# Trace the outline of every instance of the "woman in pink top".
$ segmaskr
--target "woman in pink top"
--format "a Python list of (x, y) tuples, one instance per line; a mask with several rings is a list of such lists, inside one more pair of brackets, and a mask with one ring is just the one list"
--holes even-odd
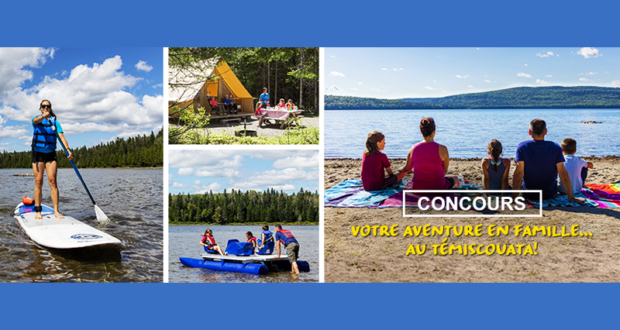
[(436, 130), (435, 124), (433, 118), (423, 118), (420, 123), (420, 129), (423, 136), (423, 141), (413, 146), (409, 152), (407, 158), (407, 164), (396, 174), (399, 180), (406, 176), (413, 168), (414, 173), (412, 181), (412, 189), (417, 190), (440, 190), (451, 189), (458, 180), (457, 176), (445, 176), (448, 170), (449, 164), (449, 156), (447, 147), (434, 142)]
[[(362, 160), (361, 171), (362, 183), (365, 190), (370, 191), (383, 190), (395, 184), (399, 181), (391, 170), (391, 165), (386, 155), (381, 152), (385, 147), (385, 136), (380, 132), (374, 131), (368, 134), (366, 145), (366, 150), (363, 155)], [(385, 178), (385, 172), (387, 172), (389, 176)]]

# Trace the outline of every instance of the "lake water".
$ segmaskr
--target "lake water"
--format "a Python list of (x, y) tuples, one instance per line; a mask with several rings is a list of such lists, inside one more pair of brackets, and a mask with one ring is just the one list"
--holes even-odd
[[(0, 170), (0, 258), (0, 282), (163, 282), (163, 174), (161, 169), (80, 169), (82, 176), (98, 205), (112, 221), (106, 225), (99, 225), (91, 202), (73, 169), (60, 169), (57, 178), (60, 194), (60, 211), (122, 240), (121, 250), (113, 249), (104, 254), (84, 255), (75, 251), (66, 251), (49, 249), (36, 245), (23, 231), (13, 216), (14, 209), (24, 196), (33, 197), (34, 178), (13, 176), (21, 173), (30, 174), (33, 170), (25, 169)], [(46, 176), (43, 188), (43, 203), (52, 207), (49, 184)]]
[[(206, 229), (210, 227), (213, 231), (216, 243), (225, 249), (228, 239), (237, 239), (242, 242), (246, 241), (246, 232), (251, 231), (253, 235), (260, 238), (261, 226), (224, 226), (202, 225), (169, 226), (169, 283), (243, 282), (317, 282), (319, 278), (319, 231), (318, 226), (282, 226), (286, 229), (291, 231), (300, 244), (300, 250), (299, 259), (310, 263), (310, 272), (302, 272), (297, 279), (288, 271), (282, 272), (271, 272), (266, 275), (257, 275), (220, 271), (214, 271), (203, 268), (193, 268), (181, 265), (179, 257), (199, 258), (205, 253), (202, 245), (199, 244)], [(286, 250), (282, 250), (282, 255), (286, 255)], [(270, 226), (272, 232), (274, 227)]]
[[(620, 144), (618, 136), (620, 125), (620, 109), (497, 109), (479, 110), (461, 109), (459, 110), (375, 110), (325, 111), (325, 158), (361, 158), (364, 151), (367, 135), (372, 131), (381, 131), (386, 137), (386, 147), (384, 151), (390, 158), (405, 158), (411, 147), (416, 143), (422, 141), (422, 136), (419, 130), (419, 122), (424, 117), (434, 117), (437, 128), (435, 141), (448, 147), (450, 158), (482, 158), (486, 156), (486, 147), (491, 139), (498, 139), (503, 145), (504, 157), (514, 157), (517, 145), (521, 142), (529, 139), (528, 130), (530, 121), (537, 118), (544, 119), (547, 124), (548, 134), (545, 139), (560, 143), (565, 138), (571, 137), (577, 140), (577, 156), (620, 155)], [(599, 121), (603, 124), (582, 124), (583, 121)]]

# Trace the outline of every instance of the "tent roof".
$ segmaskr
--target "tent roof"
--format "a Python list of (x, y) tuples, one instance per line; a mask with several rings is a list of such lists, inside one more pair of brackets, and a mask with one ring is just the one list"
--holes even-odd
[(181, 102), (192, 100), (206, 82), (206, 77), (213, 75), (221, 77), (223, 82), (234, 95), (239, 98), (253, 98), (239, 80), (225, 61), (216, 58), (203, 61), (192, 68), (181, 70), (177, 68), (169, 67), (169, 84), (168, 101)]
[(223, 77), (223, 81), (232, 92), (237, 98), (252, 98), (252, 97), (243, 85), (239, 80), (232, 70), (224, 60), (222, 60), (215, 70), (219, 76)]

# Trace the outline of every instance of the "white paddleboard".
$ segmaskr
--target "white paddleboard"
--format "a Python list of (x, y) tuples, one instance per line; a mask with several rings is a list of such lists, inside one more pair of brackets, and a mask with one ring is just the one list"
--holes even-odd
[(14, 216), (21, 227), (32, 240), (41, 246), (58, 249), (72, 249), (112, 244), (121, 244), (120, 240), (112, 236), (79, 221), (65, 214), (64, 219), (57, 219), (54, 214), (54, 209), (42, 204), (42, 215), (43, 219), (35, 219), (35, 212), (27, 210), (21, 202), (15, 210)]

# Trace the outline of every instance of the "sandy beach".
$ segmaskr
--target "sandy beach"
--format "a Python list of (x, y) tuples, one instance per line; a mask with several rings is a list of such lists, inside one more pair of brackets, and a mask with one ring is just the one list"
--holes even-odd
[[(620, 209), (603, 209), (587, 207), (571, 208), (544, 208), (543, 218), (403, 218), (401, 208), (374, 209), (325, 207), (325, 282), (620, 282)], [(516, 237), (512, 235), (497, 237), (471, 237), (467, 236), (449, 237), (449, 244), (529, 244), (538, 243), (537, 255), (460, 255), (456, 253), (446, 256), (433, 255), (431, 244), (441, 244), (446, 236), (424, 237), (402, 237), (404, 227), (424, 224), (460, 226), (481, 224), (485, 233), (489, 225), (526, 225), (568, 227), (579, 223), (581, 232), (591, 232), (593, 237)], [(349, 178), (360, 178), (361, 159), (325, 159), (325, 190)], [(594, 163), (594, 168), (590, 170), (586, 183), (608, 184), (620, 180), (620, 156), (582, 157), (586, 160)], [(449, 175), (462, 173), (467, 181), (480, 183), (483, 178), (479, 159), (450, 159)], [(352, 236), (351, 225), (391, 225), (399, 224), (401, 236), (393, 237)], [(422, 255), (405, 255), (410, 244), (428, 244), (429, 251)], [(390, 159), (393, 169), (400, 169), (405, 163), (405, 159)]]

